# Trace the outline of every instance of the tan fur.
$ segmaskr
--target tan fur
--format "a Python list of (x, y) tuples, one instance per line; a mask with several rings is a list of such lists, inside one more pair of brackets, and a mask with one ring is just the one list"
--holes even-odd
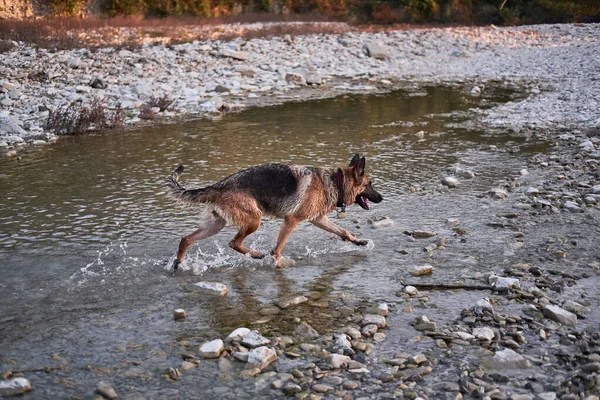
[[(272, 212), (264, 213), (253, 196), (249, 192), (220, 190), (210, 188), (187, 191), (177, 183), (177, 179), (184, 167), (180, 167), (169, 178), (169, 185), (173, 197), (180, 201), (208, 203), (208, 210), (203, 220), (203, 225), (195, 232), (182, 239), (178, 250), (175, 268), (182, 262), (187, 248), (195, 241), (215, 234), (227, 224), (239, 227), (239, 231), (229, 245), (234, 250), (257, 258), (262, 257), (263, 253), (251, 250), (243, 246), (243, 242), (246, 237), (257, 230), (260, 225), (263, 215), (278, 217), (284, 220), (279, 232), (276, 245), (272, 252), (277, 267), (281, 266), (281, 253), (291, 233), (299, 223), (306, 220), (321, 228), (355, 244), (362, 245), (366, 244), (365, 240), (357, 239), (354, 235), (330, 221), (326, 215), (335, 209), (339, 194), (335, 179), (337, 168), (314, 168), (293, 165), (289, 167), (297, 182), (297, 187), (294, 194), (282, 201), (281, 205)], [(349, 167), (340, 167), (343, 173), (344, 181), (342, 198), (346, 205), (354, 204), (358, 195), (362, 194), (370, 183), (368, 176), (364, 173), (364, 157), (360, 161), (356, 154)], [(376, 202), (382, 201), (378, 193), (379, 198)], [(362, 168), (358, 165), (362, 162)]]

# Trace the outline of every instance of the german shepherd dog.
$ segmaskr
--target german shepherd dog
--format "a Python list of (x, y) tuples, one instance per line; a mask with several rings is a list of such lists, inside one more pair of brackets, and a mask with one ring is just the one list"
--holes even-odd
[(183, 261), (186, 250), (194, 242), (214, 235), (228, 224), (239, 227), (239, 231), (229, 244), (232, 249), (255, 258), (264, 258), (264, 253), (243, 246), (244, 239), (259, 228), (262, 216), (283, 218), (276, 245), (271, 253), (277, 268), (284, 266), (281, 255), (286, 242), (294, 228), (302, 221), (307, 220), (316, 226), (339, 236), (344, 240), (361, 246), (368, 244), (367, 240), (357, 238), (353, 234), (332, 222), (326, 215), (339, 206), (343, 211), (346, 205), (357, 204), (364, 209), (369, 210), (368, 201), (378, 203), (382, 201), (382, 196), (373, 188), (370, 180), (365, 172), (365, 158), (355, 154), (348, 167), (330, 168), (318, 168), (296, 165), (268, 164), (256, 166), (238, 172), (210, 186), (197, 189), (186, 189), (178, 183), (178, 178), (184, 170), (182, 164), (169, 176), (167, 184), (170, 197), (180, 202), (191, 204), (205, 203), (208, 207), (198, 230), (182, 238), (173, 267), (176, 271)]

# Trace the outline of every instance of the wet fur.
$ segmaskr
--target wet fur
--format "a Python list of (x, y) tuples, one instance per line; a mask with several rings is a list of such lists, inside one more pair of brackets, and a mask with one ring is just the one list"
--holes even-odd
[[(299, 222), (307, 220), (324, 229), (358, 245), (364, 245), (368, 241), (359, 239), (349, 232), (330, 221), (326, 215), (335, 209), (338, 198), (338, 189), (335, 178), (338, 168), (317, 168), (297, 165), (265, 164), (242, 170), (212, 185), (203, 188), (187, 190), (177, 182), (184, 168), (180, 166), (169, 177), (167, 183), (170, 197), (179, 202), (190, 204), (207, 204), (207, 210), (202, 220), (200, 229), (182, 239), (178, 251), (175, 268), (182, 262), (186, 250), (194, 241), (214, 235), (226, 225), (234, 225), (239, 227), (238, 233), (229, 244), (234, 250), (258, 258), (264, 256), (260, 252), (248, 249), (243, 246), (243, 240), (260, 226), (262, 215), (284, 219), (277, 241), (277, 245), (272, 252), (276, 266), (281, 266), (281, 252), (291, 232)], [(361, 196), (377, 203), (381, 201), (381, 196), (371, 187), (369, 177), (364, 173), (365, 159), (355, 155), (348, 167), (340, 168), (343, 174), (343, 200), (346, 205), (351, 205)]]

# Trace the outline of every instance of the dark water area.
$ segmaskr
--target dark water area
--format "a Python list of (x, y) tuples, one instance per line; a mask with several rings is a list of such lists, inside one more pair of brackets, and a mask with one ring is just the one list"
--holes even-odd
[[(136, 130), (64, 138), (51, 146), (22, 154), (20, 159), (0, 159), (0, 370), (62, 367), (56, 373), (27, 375), (34, 387), (31, 398), (53, 398), (92, 394), (98, 380), (109, 379), (125, 398), (207, 398), (213, 389), (233, 385), (214, 365), (203, 364), (175, 384), (162, 378), (166, 368), (179, 366), (182, 351), (209, 338), (221, 337), (240, 326), (262, 327), (260, 309), (291, 293), (312, 293), (330, 307), (315, 315), (314, 328), (328, 330), (343, 314), (343, 291), (352, 292), (357, 303), (365, 299), (388, 299), (396, 289), (389, 266), (403, 229), (402, 218), (416, 219), (410, 203), (428, 204), (411, 193), (420, 188), (437, 188), (446, 168), (456, 164), (479, 174), (463, 195), (476, 195), (522, 164), (522, 156), (546, 150), (546, 143), (504, 133), (491, 134), (465, 128), (469, 109), (513, 99), (517, 94), (490, 87), (482, 98), (475, 98), (456, 88), (428, 87), (415, 92), (402, 91), (378, 95), (358, 95), (250, 109), (216, 119), (155, 126)], [(181, 182), (188, 188), (211, 184), (245, 167), (272, 162), (322, 166), (346, 164), (355, 152), (367, 157), (367, 171), (386, 200), (366, 212), (354, 206), (339, 224), (373, 241), (365, 250), (337, 240), (306, 222), (294, 232), (284, 252), (296, 264), (282, 271), (275, 271), (269, 260), (252, 260), (233, 252), (226, 246), (236, 230), (229, 228), (190, 249), (185, 263), (191, 268), (174, 277), (167, 268), (181, 237), (195, 230), (200, 210), (175, 205), (164, 196), (164, 179), (181, 162), (187, 167)], [(280, 222), (266, 219), (259, 231), (246, 240), (251, 249), (271, 250)], [(224, 282), (230, 291), (224, 298), (207, 297), (189, 290), (189, 284), (200, 280)], [(266, 390), (251, 381), (242, 381), (226, 395), (232, 398), (249, 398)], [(387, 215), (398, 222), (394, 233), (369, 228), (369, 219)], [(296, 313), (265, 322), (273, 332), (288, 334)], [(189, 319), (176, 324), (171, 315), (176, 308), (185, 308)], [(445, 207), (466, 213), (450, 196)], [(520, 149), (516, 153), (496, 152), (495, 147)]]

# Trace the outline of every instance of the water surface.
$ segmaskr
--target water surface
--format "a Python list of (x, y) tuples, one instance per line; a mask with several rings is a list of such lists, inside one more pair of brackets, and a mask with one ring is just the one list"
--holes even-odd
[[(231, 329), (263, 319), (259, 309), (291, 294), (307, 293), (326, 304), (323, 313), (314, 313), (312, 322), (321, 332), (331, 328), (344, 316), (343, 299), (347, 291), (356, 301), (389, 299), (398, 287), (397, 273), (390, 267), (398, 257), (394, 250), (404, 238), (402, 230), (424, 228), (442, 221), (427, 218), (427, 208), (446, 207), (452, 214), (476, 218), (450, 197), (447, 204), (409, 194), (419, 189), (436, 190), (446, 168), (457, 164), (479, 174), (462, 195), (475, 195), (522, 166), (522, 153), (509, 154), (493, 148), (515, 148), (524, 154), (544, 150), (547, 144), (505, 134), (492, 134), (461, 128), (470, 108), (513, 98), (516, 94), (490, 88), (483, 98), (473, 98), (458, 88), (430, 87), (414, 92), (348, 96), (248, 110), (216, 119), (162, 125), (136, 130), (64, 138), (50, 147), (22, 154), (21, 159), (0, 159), (0, 255), (3, 261), (0, 267), (0, 350), (2, 369), (23, 369), (62, 365), (62, 371), (30, 375), (36, 399), (92, 393), (97, 380), (111, 379), (120, 393), (154, 398), (180, 396), (201, 398), (216, 387), (232, 385), (209, 364), (186, 374), (176, 385), (162, 378), (165, 368), (179, 366), (181, 352), (204, 340), (226, 335)], [(272, 162), (327, 166), (347, 163), (355, 152), (367, 157), (367, 171), (386, 200), (366, 212), (354, 206), (339, 224), (374, 242), (367, 250), (341, 242), (305, 222), (294, 232), (284, 252), (296, 265), (278, 273), (267, 260), (250, 260), (226, 247), (235, 231), (232, 227), (190, 249), (185, 263), (192, 269), (175, 277), (165, 268), (181, 237), (195, 230), (200, 210), (176, 206), (164, 196), (164, 179), (181, 161), (187, 168), (181, 179), (187, 188), (210, 184), (245, 167)], [(250, 247), (270, 251), (280, 222), (265, 220), (260, 230), (246, 241)], [(201, 280), (222, 281), (231, 292), (226, 298), (205, 297), (189, 291), (189, 284)], [(297, 314), (288, 313), (269, 325), (271, 333), (288, 333)], [(386, 215), (397, 221), (393, 231), (371, 229), (368, 220)], [(246, 381), (228, 394), (235, 398), (250, 397), (263, 390)], [(175, 308), (186, 308), (188, 321), (176, 324), (171, 317)]]

